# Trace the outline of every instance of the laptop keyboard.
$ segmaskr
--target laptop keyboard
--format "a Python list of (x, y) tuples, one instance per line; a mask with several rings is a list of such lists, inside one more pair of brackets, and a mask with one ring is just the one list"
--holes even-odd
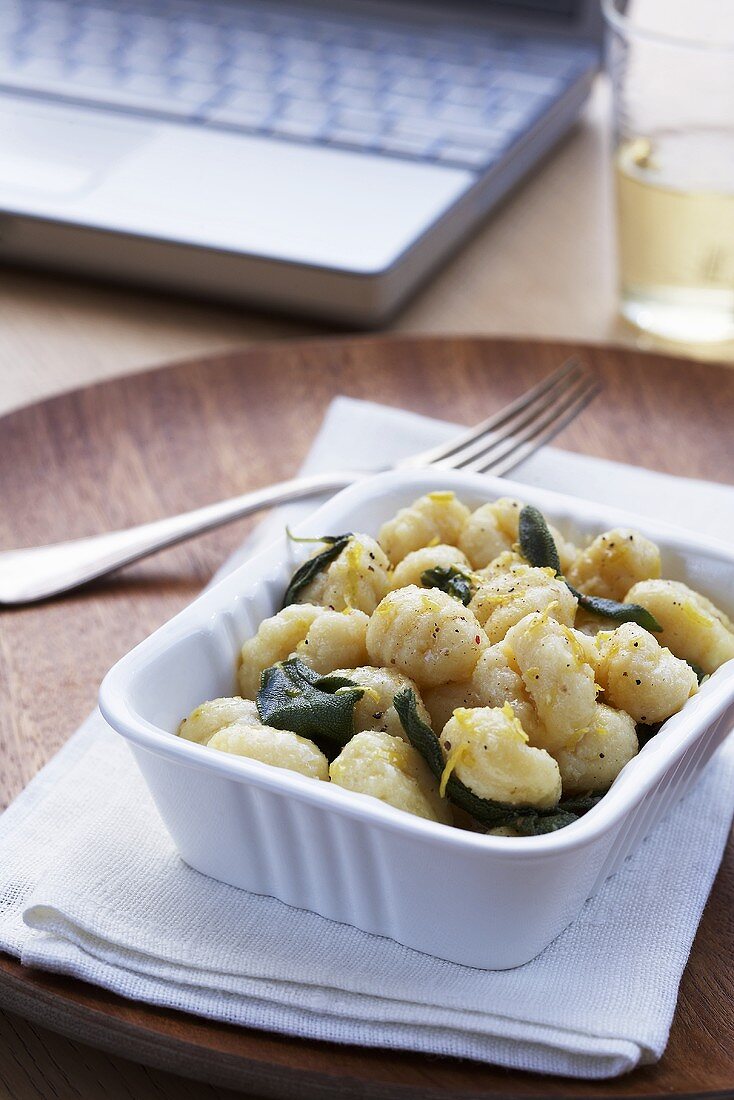
[(199, 0), (0, 0), (0, 89), (302, 142), (317, 143), (482, 170), (503, 154), (597, 59), (593, 47), (464, 27), (458, 19), (443, 24), (398, 22), (386, 4), (381, 17), (268, 2), (219, 3)]

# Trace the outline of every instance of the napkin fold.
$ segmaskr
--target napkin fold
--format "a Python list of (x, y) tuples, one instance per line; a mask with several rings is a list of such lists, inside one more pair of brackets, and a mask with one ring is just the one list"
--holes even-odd
[[(612, 1076), (659, 1058), (665, 1047), (683, 968), (726, 841), (733, 811), (734, 743), (726, 742), (697, 784), (556, 941), (531, 963), (511, 971), (483, 971), (438, 960), (387, 940), (212, 880), (187, 867), (178, 857), (126, 746), (96, 711), (0, 818), (0, 947), (30, 965), (73, 975), (128, 997), (246, 1026), (317, 1039), (470, 1058), (540, 1072), (594, 1078)], [(546, 448), (516, 471), (515, 480), (602, 500), (663, 519), (684, 519), (693, 529), (734, 538), (734, 491), (725, 486), (677, 478)], [(351, 465), (375, 468), (448, 437), (454, 427), (411, 414), (341, 397), (332, 404), (304, 468), (310, 472), (338, 465), (348, 444)], [(258, 543), (283, 527), (282, 511), (269, 518), (254, 537)], [(286, 510), (290, 523), (315, 507), (308, 501)], [(252, 540), (226, 567), (252, 551)]]

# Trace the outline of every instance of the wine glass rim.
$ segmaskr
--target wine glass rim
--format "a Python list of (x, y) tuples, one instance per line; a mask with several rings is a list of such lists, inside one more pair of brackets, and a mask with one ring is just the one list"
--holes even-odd
[(641, 39), (661, 45), (701, 52), (724, 53), (734, 53), (734, 39), (719, 42), (691, 37), (684, 34), (677, 34), (638, 25), (627, 15), (618, 9), (616, 0), (602, 0), (602, 10), (607, 24), (625, 37)]

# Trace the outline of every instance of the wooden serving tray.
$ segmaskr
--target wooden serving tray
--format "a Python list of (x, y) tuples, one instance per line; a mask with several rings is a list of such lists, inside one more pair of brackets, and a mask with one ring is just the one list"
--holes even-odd
[[(79, 536), (169, 514), (289, 476), (298, 468), (331, 397), (342, 392), (469, 423), (506, 403), (572, 353), (578, 353), (604, 377), (606, 391), (561, 437), (564, 447), (679, 474), (734, 481), (734, 370), (623, 350), (520, 341), (388, 337), (269, 345), (217, 359), (176, 365), (78, 391), (11, 414), (0, 421), (0, 546), (11, 547)], [(661, 1062), (616, 1080), (594, 1083), (545, 1078), (460, 1061), (297, 1040), (220, 1024), (131, 1002), (80, 982), (26, 970), (8, 956), (0, 956), (0, 1005), (46, 1027), (109, 1052), (110, 1075), (117, 1055), (267, 1097), (436, 1098), (734, 1096), (734, 927), (734, 848), (730, 844), (701, 925), (684, 978), (669, 1047)], [(8, 803), (67, 738), (94, 705), (98, 682), (116, 659), (193, 597), (228, 552), (245, 537), (246, 521), (166, 552), (48, 605), (0, 613), (0, 806)], [(156, 1085), (156, 1097), (174, 1093)]]

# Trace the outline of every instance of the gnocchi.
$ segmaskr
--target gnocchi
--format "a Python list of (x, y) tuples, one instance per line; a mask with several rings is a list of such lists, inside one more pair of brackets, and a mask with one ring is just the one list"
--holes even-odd
[(470, 567), (466, 556), (456, 547), (445, 544), (438, 544), (434, 546), (424, 547), (411, 552), (395, 567), (390, 584), (390, 589), (398, 589), (411, 585), (421, 586), (423, 573), (431, 569), (443, 567), (453, 567), (467, 571)]
[(238, 697), (218, 698), (204, 703), (194, 709), (189, 716), (181, 722), (178, 731), (179, 737), (204, 745), (221, 729), (239, 720), (259, 720), (256, 704), (253, 699)]
[(696, 674), (686, 662), (676, 657), (651, 634), (636, 623), (626, 623), (615, 630), (597, 634), (595, 639), (600, 658), (597, 673), (606, 700), (617, 709), (626, 711), (637, 723), (652, 724), (663, 721), (679, 710), (690, 696), (694, 694), (698, 686)]
[(470, 514), (469, 509), (457, 499), (452, 491), (437, 491), (421, 497), (409, 507), (400, 510), (394, 518), (386, 522), (380, 529), (378, 540), (393, 565), (398, 565), (410, 552), (438, 543), (456, 545), (460, 534)]
[[(519, 536), (519, 519), (523, 504), (511, 498), (501, 498), (496, 501), (479, 507), (470, 517), (464, 526), (458, 544), (476, 570), (485, 568), (498, 557), (513, 551)], [(566, 572), (575, 557), (576, 548), (563, 537), (552, 525), (548, 525), (559, 554), (562, 569)]]
[(302, 589), (297, 598), (299, 603), (322, 605), (337, 611), (341, 611), (352, 608), (370, 615), (390, 587), (390, 563), (381, 547), (375, 540), (365, 535), (357, 535), (351, 538), (335, 560)]
[(371, 663), (381, 666), (393, 666), (415, 681), (419, 688), (467, 679), (472, 673), (482, 651), (488, 644), (486, 636), (474, 615), (457, 600), (438, 589), (423, 589), (410, 585), (387, 595), (374, 612), (367, 627), (367, 649)]
[(534, 568), (527, 565), (514, 565), (506, 572), (491, 577), (482, 583), (473, 597), (469, 606), (484, 629), (490, 642), (494, 643), (502, 640), (510, 628), (531, 612), (547, 610), (554, 619), (569, 626), (573, 624), (578, 601), (566, 584), (549, 569)]
[(664, 580), (649, 580), (636, 583), (627, 593), (625, 599), (639, 604), (651, 612), (663, 628), (658, 637), (675, 655), (700, 667), (704, 673), (710, 674), (726, 661), (734, 658), (734, 624), (705, 597), (679, 582)]
[(397, 808), (429, 820), (451, 824), (450, 806), (439, 793), (436, 781), (420, 754), (409, 744), (386, 733), (368, 730), (357, 734), (330, 765), (329, 774), (332, 782), (349, 790), (376, 798)]
[(366, 645), (367, 615), (357, 610), (337, 611), (311, 604), (293, 604), (283, 609), (276, 615), (262, 622), (255, 636), (244, 643), (241, 649), (238, 679), (241, 694), (246, 698), (254, 699), (259, 688), (261, 676), (264, 670), (294, 654), (299, 654), (315, 671), (328, 672), (344, 664), (357, 666), (367, 663)]
[(560, 750), (581, 731), (589, 728), (594, 718), (597, 691), (594, 669), (588, 660), (588, 652), (585, 643), (575, 631), (551, 618), (548, 609), (542, 613), (531, 613), (509, 630), (502, 644), (509, 663), (515, 664), (539, 717), (538, 745), (552, 752)]
[[(506, 497), (471, 510), (449, 491), (423, 495), (383, 524), (376, 539), (366, 532), (333, 537), (331, 553), (318, 552), (290, 585), (285, 600), (296, 600), (266, 620), (242, 646), (237, 674), (240, 695), (213, 699), (198, 706), (179, 724), (178, 736), (207, 748), (247, 757), (371, 797), (428, 820), (503, 837), (525, 836), (563, 826), (595, 802), (639, 751), (638, 724), (652, 728), (680, 710), (699, 687), (697, 672), (709, 673), (734, 656), (734, 623), (708, 599), (680, 582), (662, 579), (659, 549), (640, 533), (623, 527), (601, 533), (580, 551), (535, 510), (526, 512), (520, 536), (522, 502)], [(528, 538), (528, 524), (534, 525), (535, 540)]]
[(636, 582), (660, 576), (660, 554), (657, 546), (638, 532), (627, 528), (618, 528), (601, 534), (591, 542), (589, 546), (577, 555), (568, 572), (569, 582), (590, 595), (621, 601), (625, 600), (625, 594)]
[(440, 739), (446, 761), (444, 776), (453, 773), (480, 797), (509, 805), (528, 805), (541, 808), (554, 807), (560, 800), (562, 788), (559, 766), (548, 752), (530, 746), (525, 732), (509, 703), (500, 708), (458, 708), (443, 730)]
[(419, 714), (426, 721), (430, 721), (430, 716), (415, 684), (406, 676), (392, 669), (367, 666), (361, 668), (337, 670), (336, 674), (344, 676), (365, 690), (364, 696), (356, 702), (354, 709), (354, 732), (369, 730), (388, 733), (396, 737), (405, 739), (405, 733), (394, 706), (394, 697), (402, 690), (409, 688), (415, 692)]
[(247, 720), (240, 720), (219, 730), (208, 743), (209, 748), (253, 759), (272, 766), (300, 773), (307, 777), (326, 781), (328, 777), (328, 760), (313, 742), (290, 731), (277, 729)]
[(597, 703), (594, 717), (590, 728), (581, 734), (576, 742), (556, 752), (555, 757), (558, 764), (565, 794), (576, 795), (595, 790), (604, 790), (608, 788), (622, 769), (638, 753), (638, 739), (634, 720), (626, 713), (602, 703)]

